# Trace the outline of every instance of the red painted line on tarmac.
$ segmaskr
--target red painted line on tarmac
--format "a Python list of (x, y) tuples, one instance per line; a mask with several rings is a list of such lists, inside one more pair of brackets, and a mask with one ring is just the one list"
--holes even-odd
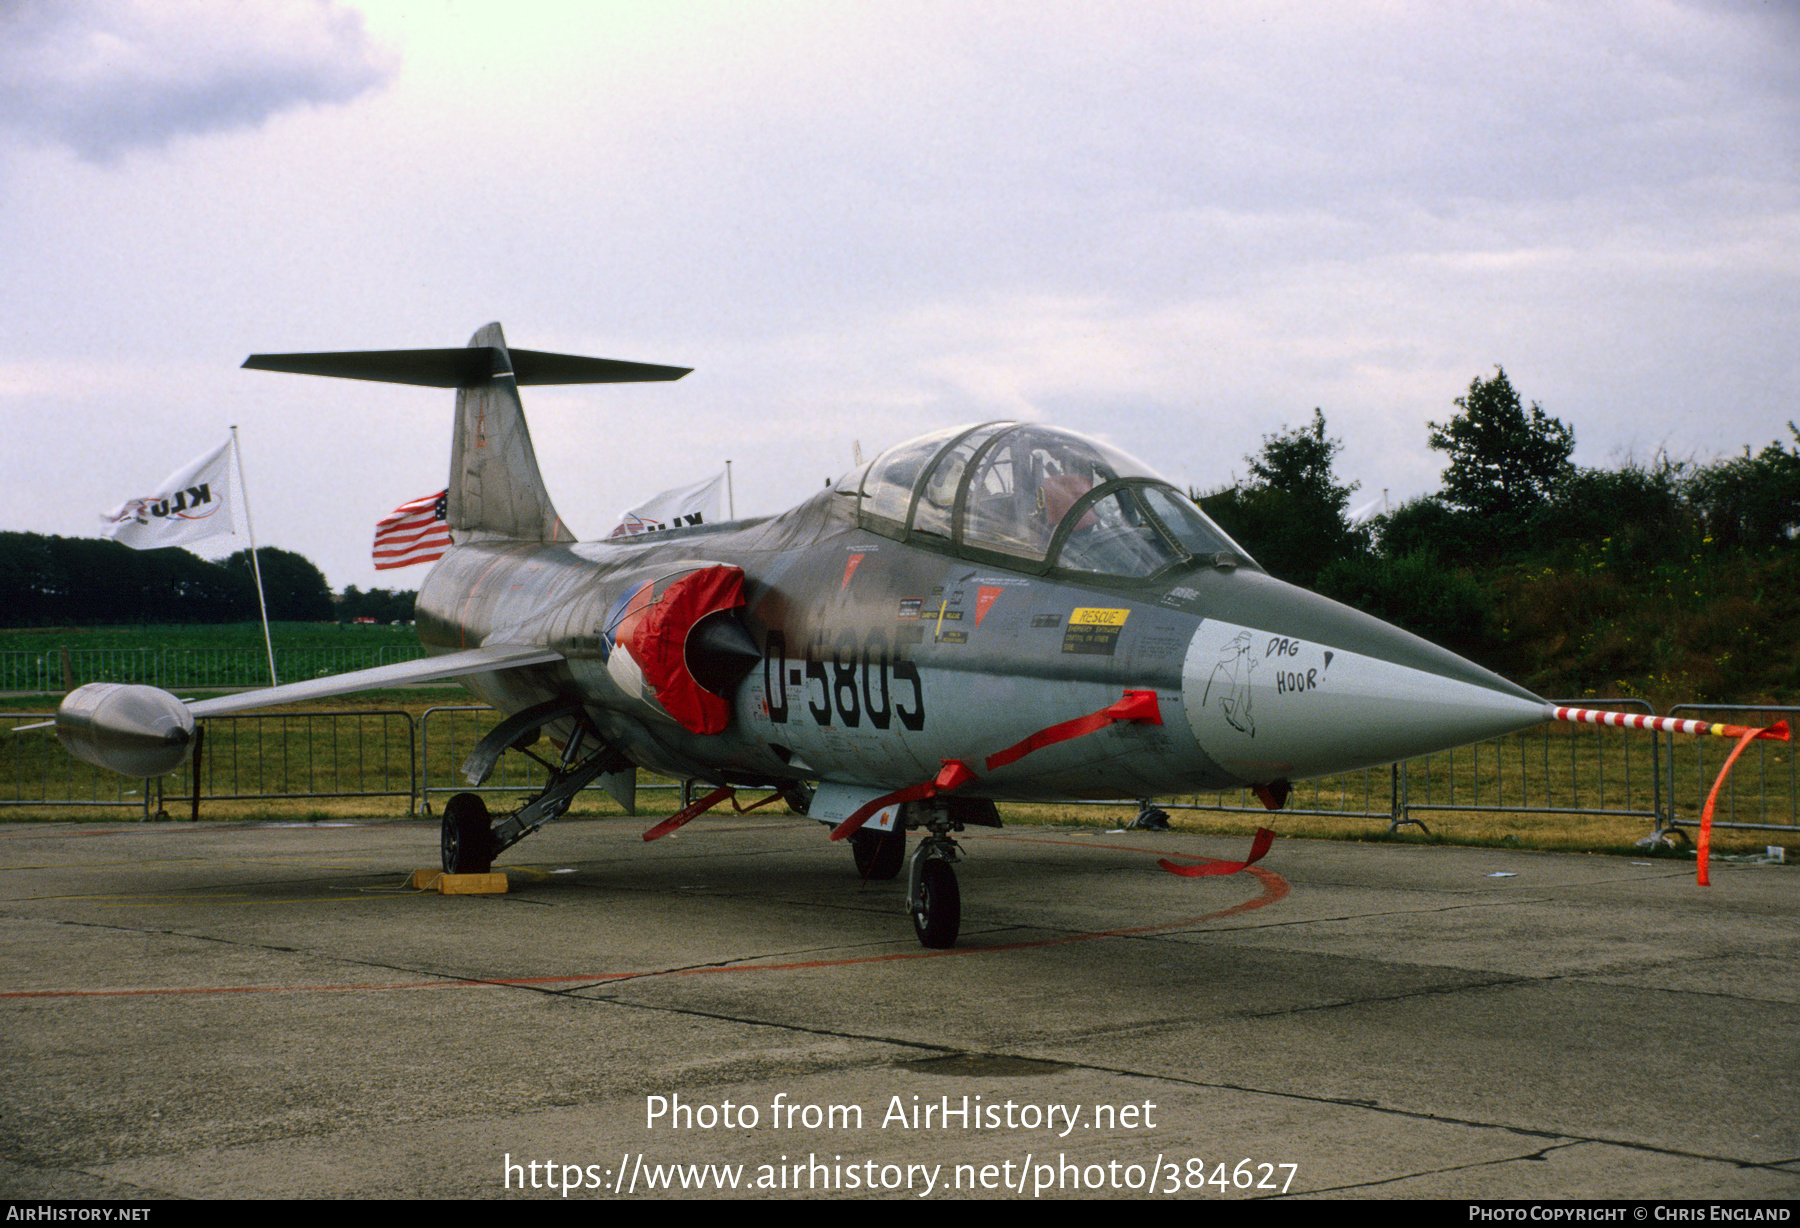
[(498, 986), (506, 982), (425, 981), (412, 983), (261, 986), (215, 986), (82, 990), (0, 991), (0, 999), (166, 996), (200, 994), (343, 992)]
[[(0, 992), (0, 999), (166, 996), (199, 994), (380, 992), (402, 990), (484, 989), (584, 983), (597, 984), (615, 981), (754, 972), (794, 971), (943, 958), (966, 957), (1068, 945), (1107, 938), (1126, 937), (1182, 928), (1246, 913), (1278, 902), (1289, 894), (1290, 886), (1282, 877), (1258, 865), (1242, 871), (1262, 884), (1259, 895), (1232, 906), (1189, 917), (1147, 924), (986, 946), (900, 952), (878, 955), (773, 963), (749, 963), (637, 972), (598, 973), (536, 977), (351, 984), (14, 991)], [(1076, 841), (1012, 837), (1008, 844), (1030, 843), (1183, 858), (1198, 865), (1221, 860), (1198, 855)]]

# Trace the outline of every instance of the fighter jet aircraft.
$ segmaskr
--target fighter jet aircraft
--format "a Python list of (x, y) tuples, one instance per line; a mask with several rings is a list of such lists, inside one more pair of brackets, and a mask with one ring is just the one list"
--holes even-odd
[(630, 808), (638, 768), (713, 786), (710, 795), (645, 833), (651, 839), (741, 789), (769, 790), (848, 841), (862, 873), (890, 879), (903, 868), (907, 830), (920, 832), (910, 863), (908, 908), (923, 944), (952, 946), (961, 923), (954, 832), (1000, 822), (994, 803), (1071, 797), (1128, 799), (1247, 786), (1275, 809), (1296, 781), (1404, 759), (1530, 727), (1554, 715), (1543, 699), (1466, 660), (1362, 613), (1272, 578), (1171, 483), (1108, 444), (1040, 424), (1004, 421), (947, 429), (898, 444), (783, 515), (584, 543), (567, 530), (543, 486), (518, 394), (519, 385), (679, 379), (687, 369), (508, 349), (496, 323), (459, 349), (251, 356), (245, 367), (457, 389), (447, 518), (455, 544), (425, 579), (416, 608), (427, 659), (188, 704), (152, 687), (93, 684), (70, 693), (55, 720), (59, 737), (79, 758), (137, 776), (175, 770), (189, 754), (195, 717), (452, 676), (508, 716), (475, 750), (464, 771), (478, 785), (507, 749), (549, 741), (547, 788), (497, 821), (477, 793), (458, 794), (443, 808), (440, 855), (446, 872), (485, 871), (497, 854), (566, 810), (577, 791), (598, 780)]

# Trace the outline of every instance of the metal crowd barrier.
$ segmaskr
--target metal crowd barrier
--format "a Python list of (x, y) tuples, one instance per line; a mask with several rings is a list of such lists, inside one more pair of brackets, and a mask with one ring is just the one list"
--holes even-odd
[[(1650, 819), (1661, 832), (1665, 815), (1660, 739), (1611, 727), (1546, 723), (1531, 730), (1392, 765), (1296, 785), (1282, 813), (1387, 820), (1391, 832), (1407, 825), (1426, 827), (1421, 815), (1437, 812), (1572, 814), (1610, 814)], [(1157, 801), (1161, 808), (1260, 813), (1265, 809), (1248, 791), (1196, 795), (1192, 801)], [(1552, 702), (1592, 708), (1611, 708), (1655, 714), (1652, 706), (1642, 699), (1588, 699)]]
[(422, 767), (419, 805), (422, 813), (432, 814), (431, 796), (464, 792), (491, 793), (534, 791), (542, 788), (548, 776), (545, 769), (523, 754), (502, 755), (489, 779), (478, 787), (468, 785), (461, 775), (461, 766), (483, 736), (498, 723), (499, 714), (486, 705), (449, 705), (429, 707), (419, 718)]
[(54, 711), (0, 713), (0, 807), (99, 807), (136, 808), (142, 818), (149, 818), (152, 789), (151, 781), (124, 777), (78, 760), (63, 749), (51, 728), (18, 735), (9, 732), (18, 726), (54, 719)]
[[(1409, 817), (1413, 811), (1474, 811), (1552, 814), (1607, 814), (1642, 817), (1658, 822), (1663, 813), (1660, 739), (1629, 730), (1602, 726), (1548, 723), (1530, 730), (1402, 764), (1397, 822), (1418, 822)], [(1554, 700), (1555, 705), (1633, 711), (1655, 716), (1653, 705), (1641, 699), (1589, 699), (1576, 701)], [(1492, 763), (1492, 778), (1481, 767), (1484, 753)], [(1482, 802), (1484, 791), (1493, 800)]]
[[(1713, 821), (1715, 826), (1776, 831), (1800, 831), (1800, 776), (1796, 776), (1795, 743), (1755, 740), (1739, 758), (1720, 790)], [(1681, 803), (1669, 807), (1668, 827), (1698, 826), (1702, 805), (1734, 743), (1730, 739), (1710, 737), (1681, 737), (1670, 732), (1668, 738), (1668, 796), (1677, 797), (1677, 787), (1692, 790)], [(1783, 719), (1793, 728), (1800, 719), (1800, 707), (1684, 704), (1671, 707), (1668, 717), (1749, 726), (1766, 726)]]
[(385, 796), (405, 798), (409, 815), (418, 794), (417, 730), (409, 714), (401, 710), (362, 710), (330, 712), (244, 713), (202, 718), (193, 755), (179, 772), (155, 781), (157, 813), (162, 816), (170, 805), (186, 807), (194, 819), (206, 801), (247, 800), (287, 800)]
[[(269, 683), (268, 657), (264, 648), (69, 649), (60, 647), (43, 650), (0, 650), (0, 692), (61, 692), (89, 682), (118, 682), (153, 685), (168, 689), (265, 686)], [(295, 681), (420, 658), (424, 649), (418, 645), (297, 647), (275, 649), (276, 665), (281, 682)]]
[[(464, 792), (521, 794), (541, 791), (547, 779), (547, 769), (524, 754), (503, 755), (488, 780), (478, 787), (468, 785), (460, 767), (482, 737), (499, 722), (500, 715), (487, 705), (448, 705), (429, 708), (420, 716), (421, 784), (419, 800), (421, 813), (432, 814), (431, 796)], [(641, 772), (637, 792), (679, 790), (680, 784), (658, 780), (644, 781)], [(545, 758), (553, 759), (557, 752), (547, 741), (531, 749)], [(597, 782), (588, 786), (589, 790), (602, 788)]]
[[(64, 752), (49, 729), (26, 735), (0, 734), (0, 806), (136, 808), (146, 817), (186, 805), (191, 815), (208, 800), (404, 797), (408, 813), (432, 813), (433, 797), (471, 790), (459, 772), (464, 759), (500, 716), (483, 705), (429, 707), (416, 722), (402, 710), (243, 714), (205, 718), (196, 756), (180, 773), (157, 780), (132, 780), (87, 765)], [(1698, 824), (1701, 805), (1730, 747), (1722, 739), (1652, 736), (1603, 726), (1548, 724), (1532, 730), (1403, 763), (1297, 785), (1283, 813), (1386, 821), (1391, 831), (1436, 812), (1597, 813), (1650, 818), (1656, 834)], [(1742, 757), (1722, 790), (1714, 823), (1723, 827), (1800, 832), (1800, 769), (1790, 743), (1758, 741)], [(1669, 715), (1760, 726), (1781, 718), (1800, 723), (1800, 707), (1683, 705)], [(479, 792), (525, 794), (544, 787), (545, 768), (524, 755), (506, 755)], [(1246, 791), (1157, 801), (1163, 808), (1261, 813), (1262, 805)], [(1584, 699), (1579, 706), (1652, 711), (1645, 701)], [(8, 727), (50, 719), (54, 713), (0, 713)], [(639, 791), (676, 790), (680, 785), (650, 780)], [(1060, 805), (1115, 805), (1119, 803), (1072, 799)]]

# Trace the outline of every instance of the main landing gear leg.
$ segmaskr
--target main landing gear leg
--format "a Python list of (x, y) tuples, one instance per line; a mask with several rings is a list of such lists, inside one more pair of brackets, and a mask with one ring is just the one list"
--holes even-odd
[[(545, 788), (497, 823), (492, 823), (485, 802), (475, 793), (458, 794), (446, 805), (441, 822), (442, 865), (446, 873), (485, 873), (497, 855), (567, 810), (576, 795), (599, 776), (629, 767), (629, 761), (596, 733), (572, 702), (554, 701), (513, 717), (488, 735), (464, 767), (471, 784), (483, 781), (505, 748), (516, 748), (542, 763), (550, 772)], [(559, 762), (551, 763), (526, 749), (537, 728), (549, 721), (577, 715), (575, 731), (565, 744)]]
[(959, 855), (959, 847), (949, 835), (951, 821), (942, 810), (934, 809), (924, 818), (929, 833), (922, 838), (911, 859), (909, 878), (909, 910), (919, 942), (928, 948), (941, 949), (953, 947), (959, 934), (961, 915), (960, 891), (953, 863)]

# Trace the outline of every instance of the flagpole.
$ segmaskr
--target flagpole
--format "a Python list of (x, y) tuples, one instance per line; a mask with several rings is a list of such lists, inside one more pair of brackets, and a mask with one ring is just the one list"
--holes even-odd
[(245, 510), (246, 527), (250, 542), (250, 552), (267, 652), (271, 685), (279, 685), (259, 564), (253, 526), (236, 425), (230, 427), (236, 472)]
[(725, 461), (728, 502), (728, 520), (735, 521), (735, 504), (732, 480), (731, 459)]

